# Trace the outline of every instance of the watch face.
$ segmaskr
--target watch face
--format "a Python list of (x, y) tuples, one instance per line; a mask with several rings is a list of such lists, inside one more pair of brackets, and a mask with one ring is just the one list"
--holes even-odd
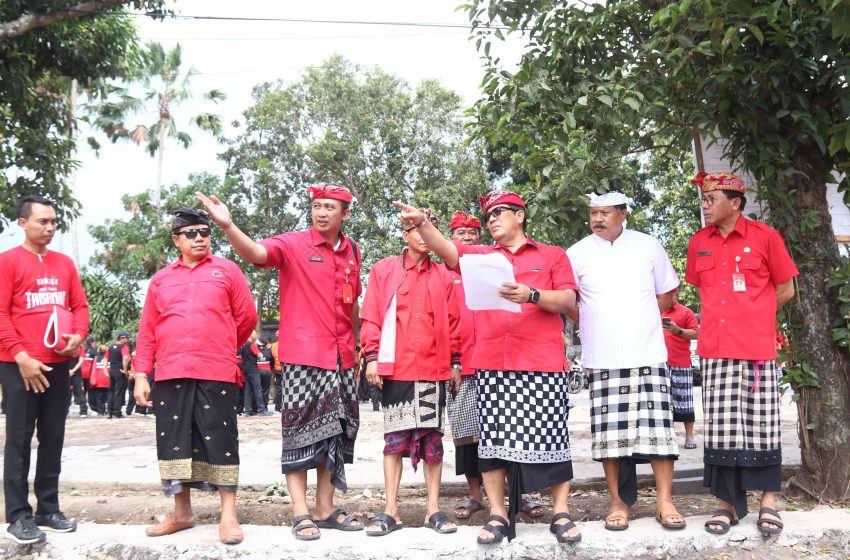
[(530, 297), (530, 301), (533, 303), (538, 303), (540, 298), (540, 293), (538, 290), (534, 289), (531, 292)]

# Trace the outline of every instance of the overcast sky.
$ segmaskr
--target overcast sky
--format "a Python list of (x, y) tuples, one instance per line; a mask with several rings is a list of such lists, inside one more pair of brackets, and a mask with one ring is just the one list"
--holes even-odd
[[(221, 114), (229, 136), (231, 122), (251, 105), (251, 91), (254, 85), (271, 80), (297, 81), (307, 67), (316, 66), (336, 52), (362, 66), (376, 65), (415, 84), (426, 78), (435, 78), (471, 103), (477, 100), (483, 65), (469, 37), (467, 13), (455, 10), (462, 0), (367, 0), (359, 1), (315, 0), (310, 2), (254, 0), (180, 0), (174, 5), (178, 14), (192, 16), (219, 16), (245, 18), (456, 24), (462, 28), (267, 21), (208, 21), (193, 19), (168, 19), (162, 22), (138, 17), (137, 23), (142, 41), (160, 41), (167, 49), (179, 42), (183, 47), (183, 64), (194, 66), (199, 73), (192, 81), (192, 89), (199, 93), (215, 88), (224, 91), (228, 99), (216, 106), (197, 100), (184, 104), (177, 110), (184, 117), (205, 109)], [(156, 186), (156, 160), (134, 144), (104, 144), (99, 159), (82, 144), (77, 157), (82, 162), (76, 177), (76, 192), (84, 211), (79, 223), (80, 259), (83, 265), (95, 251), (93, 240), (86, 233), (86, 225), (110, 218), (127, 218), (120, 205), (120, 196)], [(168, 142), (164, 153), (163, 184), (184, 183), (189, 173), (203, 171), (223, 174), (224, 166), (215, 156), (222, 150), (215, 140), (182, 123), (195, 142), (188, 151)], [(22, 242), (22, 232), (13, 224), (0, 237), (0, 252)], [(50, 248), (71, 254), (71, 236), (66, 234), (54, 240)], [(497, 52), (507, 60), (517, 59), (518, 42)], [(130, 125), (155, 122), (156, 113), (138, 116)]]

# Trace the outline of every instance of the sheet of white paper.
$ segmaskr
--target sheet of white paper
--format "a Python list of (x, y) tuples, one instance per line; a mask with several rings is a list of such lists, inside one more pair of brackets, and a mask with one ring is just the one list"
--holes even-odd
[(467, 307), (471, 310), (503, 310), (516, 313), (521, 313), (521, 305), (507, 300), (498, 295), (502, 282), (515, 282), (512, 265), (504, 255), (497, 253), (489, 254), (477, 254), (463, 255), (459, 259)]

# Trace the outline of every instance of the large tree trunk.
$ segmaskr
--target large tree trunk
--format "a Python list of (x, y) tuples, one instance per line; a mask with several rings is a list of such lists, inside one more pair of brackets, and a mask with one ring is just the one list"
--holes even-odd
[[(789, 303), (793, 332), (799, 352), (795, 359), (812, 365), (821, 387), (793, 387), (799, 395), (798, 405), (802, 468), (789, 484), (824, 502), (845, 501), (850, 499), (850, 372), (848, 351), (834, 342), (831, 329), (840, 316), (837, 289), (826, 289), (827, 284), (840, 262), (826, 196), (825, 165), (816, 147), (800, 147), (795, 154), (794, 168), (807, 172), (808, 177), (798, 175), (787, 179), (783, 190), (790, 195), (798, 219), (814, 210), (821, 219), (820, 227), (809, 230), (802, 228), (800, 219), (780, 229), (786, 238), (797, 235), (792, 255), (800, 271), (797, 281), (797, 296)], [(776, 198), (770, 201), (772, 207), (787, 205), (789, 201)]]

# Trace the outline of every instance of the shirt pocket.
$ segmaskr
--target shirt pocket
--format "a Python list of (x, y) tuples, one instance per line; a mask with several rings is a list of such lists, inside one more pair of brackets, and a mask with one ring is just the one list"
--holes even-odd
[(761, 287), (765, 285), (768, 275), (767, 268), (763, 258), (759, 254), (750, 253), (742, 256), (741, 261), (738, 266), (740, 271), (745, 274), (745, 279), (748, 286), (755, 287)]
[(695, 267), (700, 279), (700, 287), (707, 287), (714, 284), (716, 275), (715, 260), (714, 256), (710, 255), (705, 256), (698, 256), (696, 262)]

